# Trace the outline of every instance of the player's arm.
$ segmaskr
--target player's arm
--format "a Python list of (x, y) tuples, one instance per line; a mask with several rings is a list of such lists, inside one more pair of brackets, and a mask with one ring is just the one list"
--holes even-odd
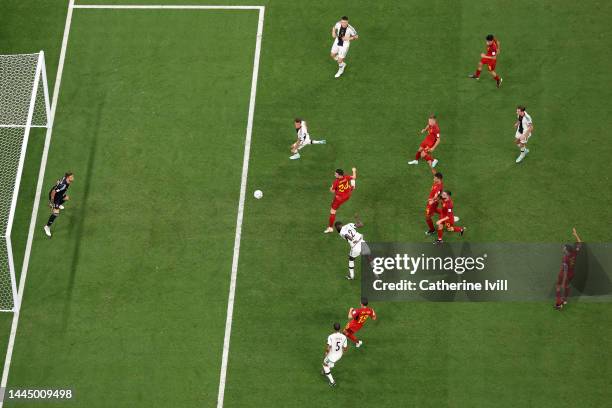
[(352, 35), (349, 36), (349, 38), (352, 42), (352, 40), (357, 40), (359, 37), (355, 29), (353, 27), (352, 29)]
[(334, 25), (331, 30), (332, 37), (335, 39), (337, 38), (336, 29), (335, 30), (336, 26)]
[(56, 193), (56, 189), (54, 187), (51, 191), (50, 198), (51, 202), (54, 202), (55, 200)]
[(574, 237), (575, 238), (577, 243), (581, 243), (583, 242), (577, 232), (575, 228), (575, 226), (572, 230), (572, 233)]
[(354, 219), (355, 217), (355, 226), (356, 228), (360, 228), (364, 226), (364, 224), (358, 215), (359, 214), (355, 214)]
[(350, 308), (348, 314), (348, 318), (351, 319), (353, 318), (353, 314), (354, 308)]
[(425, 133), (428, 129), (429, 128), (429, 124), (427, 124), (426, 127), (421, 130), (420, 133), (421, 134)]
[(330, 192), (334, 193), (336, 192), (334, 188), (334, 187), (333, 183), (330, 188)]
[(377, 316), (374, 310), (372, 308), (372, 320), (377, 320)]
[(446, 216), (442, 218), (440, 218), (437, 222), (437, 224), (441, 224), (446, 221), (449, 220), (450, 217)]
[(327, 342), (325, 346), (325, 350), (324, 357), (325, 355), (326, 357), (331, 349), (331, 347)]
[(354, 180), (356, 180), (357, 176), (357, 170), (354, 166), (352, 169), (352, 174), (351, 178)]

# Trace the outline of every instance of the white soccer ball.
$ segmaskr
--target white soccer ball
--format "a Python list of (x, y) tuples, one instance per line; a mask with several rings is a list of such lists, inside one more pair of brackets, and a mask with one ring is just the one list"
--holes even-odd
[(257, 199), (261, 199), (263, 196), (263, 192), (260, 190), (256, 190), (254, 193), (254, 197)]

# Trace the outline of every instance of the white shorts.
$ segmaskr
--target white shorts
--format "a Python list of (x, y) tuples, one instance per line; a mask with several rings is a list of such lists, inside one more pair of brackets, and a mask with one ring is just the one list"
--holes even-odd
[(525, 135), (520, 133), (517, 131), (515, 134), (515, 139), (519, 141), (523, 144), (527, 144), (527, 143), (529, 139), (532, 135), (532, 133), (530, 133), (528, 137), (525, 137)]
[(366, 242), (363, 240), (361, 242), (352, 247), (351, 248), (349, 254), (350, 257), (355, 258), (359, 257), (362, 253), (365, 255), (370, 255), (370, 251), (369, 247)]
[(310, 138), (308, 134), (304, 139), (300, 139), (298, 143), (298, 150), (300, 150), (307, 145), (311, 144), (312, 143)]
[(338, 356), (326, 356), (323, 361), (323, 365), (324, 365), (330, 368), (333, 368), (337, 362), (341, 359), (342, 355)]
[(349, 41), (345, 41), (343, 46), (341, 46), (337, 45), (337, 41), (335, 39), (334, 41), (331, 50), (331, 54), (337, 55), (340, 58), (345, 58), (348, 52), (350, 44)]

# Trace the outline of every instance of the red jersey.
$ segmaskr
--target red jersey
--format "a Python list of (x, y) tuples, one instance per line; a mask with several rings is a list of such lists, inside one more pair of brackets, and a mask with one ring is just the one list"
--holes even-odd
[(444, 200), (442, 200), (442, 211), (441, 218), (448, 217), (449, 217), (449, 221), (452, 222), (454, 221), (453, 206), (453, 202), (451, 198), (449, 197), (448, 199)]
[(353, 190), (353, 186), (351, 184), (352, 177), (347, 175), (335, 179), (332, 188), (334, 190), (337, 197), (345, 198), (350, 196)]
[(574, 247), (574, 250), (569, 252), (563, 256), (562, 265), (563, 269), (563, 265), (567, 265), (567, 270), (568, 274), (573, 274), (576, 260), (578, 253), (579, 252), (581, 248), (581, 244), (580, 243), (576, 243)]
[(486, 55), (490, 57), (496, 57), (498, 53), (498, 45), (497, 40), (494, 39), (491, 44), (492, 45), (487, 45), (487, 48)]
[(363, 326), (369, 317), (373, 316), (374, 318), (375, 314), (374, 310), (368, 307), (357, 308), (353, 309), (351, 315), (353, 319), (352, 323), (359, 327)]
[(425, 139), (426, 142), (432, 146), (439, 140), (440, 136), (440, 130), (438, 125), (437, 123), (431, 126), (428, 125), (428, 133)]
[(432, 185), (429, 196), (429, 200), (433, 201), (432, 205), (436, 205), (437, 208), (437, 200), (439, 195), (443, 190), (443, 184), (442, 182), (438, 183), (434, 182)]

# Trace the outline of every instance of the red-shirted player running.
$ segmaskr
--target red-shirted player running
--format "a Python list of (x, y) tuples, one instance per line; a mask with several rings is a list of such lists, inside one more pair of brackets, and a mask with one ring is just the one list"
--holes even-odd
[(424, 134), (427, 130), (427, 135), (420, 145), (420, 146), (415, 155), (415, 159), (408, 162), (408, 164), (415, 165), (419, 163), (419, 159), (422, 158), (427, 161), (431, 168), (435, 167), (439, 161), (433, 158), (431, 154), (437, 147), (440, 141), (440, 130), (437, 123), (435, 114), (431, 114), (428, 120), (428, 125), (419, 133)]
[(483, 65), (487, 65), (489, 71), (495, 81), (496, 81), (498, 89), (500, 87), (503, 80), (495, 71), (497, 60), (500, 50), (500, 45), (499, 41), (495, 38), (493, 34), (489, 34), (486, 38), (486, 43), (487, 47), (486, 54), (481, 53), (481, 59), (478, 65), (478, 67), (475, 73), (468, 76), (471, 78), (478, 80), (482, 71)]
[(324, 231), (324, 233), (330, 233), (334, 231), (333, 226), (335, 221), (337, 209), (345, 202), (350, 199), (352, 192), (355, 187), (355, 181), (357, 177), (357, 172), (356, 168), (352, 168), (352, 176), (344, 175), (344, 171), (341, 169), (336, 169), (335, 174), (335, 180), (330, 189), (331, 192), (334, 193), (334, 199), (331, 205), (329, 221), (328, 227)]
[(435, 234), (436, 230), (433, 222), (432, 217), (436, 214), (440, 215), (440, 210), (438, 209), (439, 201), (439, 196), (443, 190), (443, 175), (439, 172), (434, 173), (434, 178), (426, 206), (425, 213), (425, 219), (427, 224), (429, 228), (425, 235), (431, 235)]
[(351, 319), (344, 328), (343, 333), (357, 346), (355, 347), (360, 347), (363, 343), (362, 341), (357, 339), (355, 335), (363, 326), (369, 317), (372, 317), (373, 321), (377, 319), (376, 314), (372, 308), (367, 307), (368, 303), (368, 299), (362, 296), (361, 303), (361, 307), (357, 308), (349, 308), (348, 318)]
[[(574, 276), (574, 269), (577, 256), (582, 246), (582, 242), (574, 227), (572, 233), (577, 242), (573, 245), (569, 244), (563, 246), (563, 258), (561, 268), (558, 277), (556, 287), (556, 300), (554, 308), (557, 310), (561, 310), (566, 303), (570, 293), (570, 287), (569, 285)], [(561, 289), (564, 288), (564, 296), (561, 298)]]
[(449, 232), (459, 232), (462, 237), (466, 227), (459, 227), (454, 225), (455, 219), (453, 212), (453, 202), (451, 198), (451, 191), (443, 191), (440, 195), (440, 199), (442, 204), (442, 208), (440, 218), (437, 222), (438, 233), (437, 234), (437, 239), (434, 244), (442, 244), (443, 231), (445, 227)]

